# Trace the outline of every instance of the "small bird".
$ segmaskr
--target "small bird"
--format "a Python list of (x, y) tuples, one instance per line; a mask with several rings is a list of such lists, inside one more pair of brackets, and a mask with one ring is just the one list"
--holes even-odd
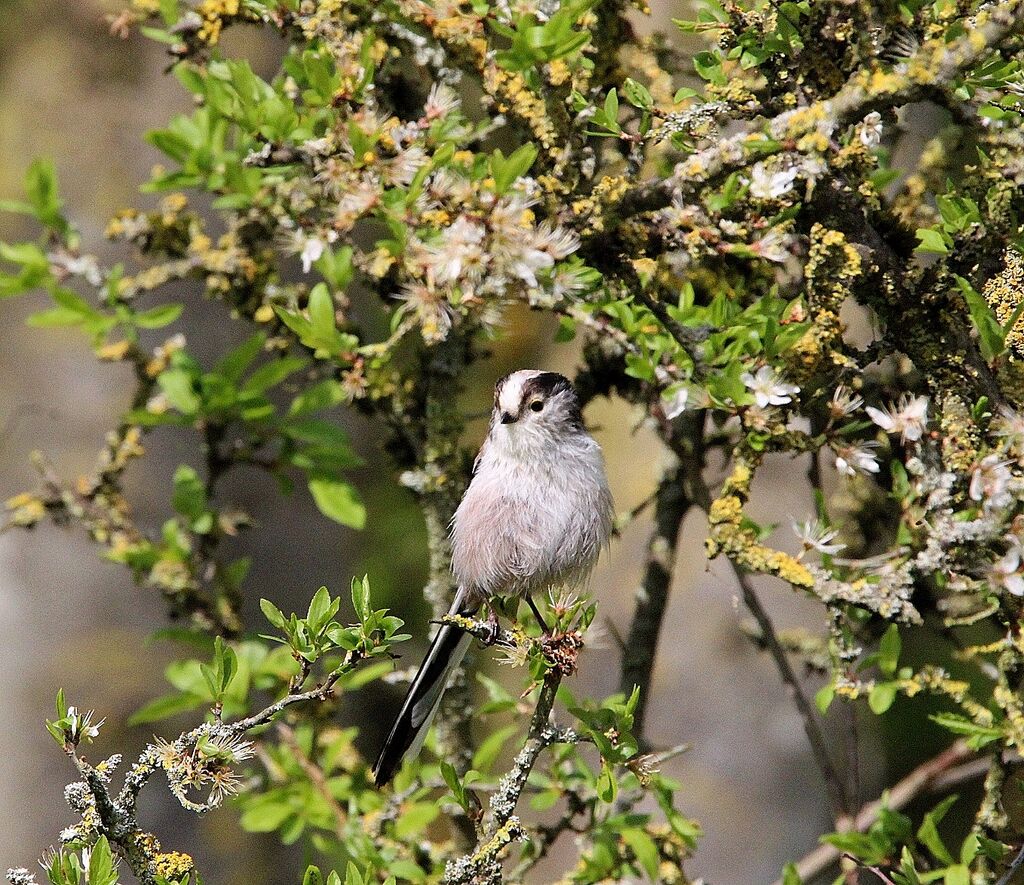
[[(452, 569), (458, 588), (449, 615), (473, 615), (483, 604), (489, 607), (488, 624), (497, 636), (497, 613), (492, 598), (510, 596), (525, 598), (545, 632), (549, 632), (531, 596), (554, 587), (577, 586), (586, 580), (609, 538), (613, 523), (613, 505), (600, 447), (584, 427), (579, 400), (569, 380), (556, 372), (520, 370), (503, 377), (496, 385), (489, 432), (475, 462), (472, 480), (453, 518), (451, 530)], [(377, 785), (387, 785), (406, 757), (419, 751), (450, 676), (465, 655), (472, 636), (452, 625), (443, 624), (435, 635), (407, 693), (401, 709), (372, 771)]]

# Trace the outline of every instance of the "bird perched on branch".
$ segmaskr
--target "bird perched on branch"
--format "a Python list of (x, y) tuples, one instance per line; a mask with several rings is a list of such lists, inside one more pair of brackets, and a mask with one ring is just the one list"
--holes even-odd
[[(568, 379), (558, 373), (520, 369), (497, 382), (489, 432), (475, 462), (473, 478), (455, 514), (451, 527), (452, 569), (459, 588), (448, 614), (471, 616), (484, 604), (489, 608), (488, 621), (495, 637), (499, 628), (493, 597), (513, 596), (527, 601), (545, 632), (549, 632), (531, 597), (552, 587), (578, 585), (588, 577), (610, 535), (613, 522), (613, 506), (600, 448), (584, 427), (578, 396)], [(378, 786), (390, 781), (405, 757), (419, 751), (449, 678), (465, 654), (472, 637), (452, 624), (442, 624), (415, 676), (372, 772)]]

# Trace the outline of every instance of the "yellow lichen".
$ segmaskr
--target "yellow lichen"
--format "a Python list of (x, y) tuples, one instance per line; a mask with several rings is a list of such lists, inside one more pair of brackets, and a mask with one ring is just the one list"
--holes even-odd
[(159, 854), (153, 859), (153, 868), (157, 874), (167, 879), (178, 879), (194, 870), (194, 860), (188, 855), (181, 852), (168, 852)]
[[(1000, 324), (1005, 326), (1017, 311), (1024, 300), (1024, 257), (1014, 249), (1010, 248), (1005, 251), (1003, 258), (1003, 269), (986, 283), (981, 293), (995, 314)], [(1016, 356), (1024, 356), (1024, 317), (1019, 316), (1006, 337), (1006, 344)]]
[(203, 22), (197, 34), (199, 40), (210, 45), (214, 45), (218, 43), (224, 24), (225, 19), (238, 15), (240, 10), (240, 0), (204, 0), (196, 10)]

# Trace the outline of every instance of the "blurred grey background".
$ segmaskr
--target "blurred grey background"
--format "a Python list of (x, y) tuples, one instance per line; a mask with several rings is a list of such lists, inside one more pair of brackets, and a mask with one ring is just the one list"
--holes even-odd
[[(769, 660), (756, 651), (740, 629), (746, 618), (727, 568), (704, 560), (702, 520), (691, 515), (671, 602), (650, 705), (649, 735), (661, 746), (689, 743), (693, 749), (665, 767), (681, 784), (679, 807), (702, 822), (706, 834), (688, 871), (714, 884), (771, 882), (785, 861), (806, 853), (829, 824), (822, 789), (797, 716)], [(61, 797), (72, 770), (43, 728), (56, 688), (109, 720), (95, 753), (136, 752), (154, 731), (172, 733), (179, 723), (128, 729), (127, 716), (165, 688), (160, 670), (179, 650), (146, 638), (167, 621), (162, 600), (133, 586), (125, 569), (103, 561), (82, 532), (45, 525), (34, 531), (0, 534), (0, 821), (0, 867), (30, 865), (72, 818)], [(111, 261), (127, 258), (102, 239), (106, 221), (119, 207), (152, 205), (155, 200), (136, 191), (158, 157), (141, 136), (190, 104), (175, 80), (163, 74), (169, 61), (158, 46), (135, 36), (125, 41), (110, 36), (105, 16), (114, 6), (101, 0), (0, 0), (0, 197), (18, 197), (25, 168), (39, 154), (55, 159), (68, 213), (83, 235), (84, 246)], [(402, 614), (417, 637), (424, 636), (426, 613), (417, 595), (426, 570), (422, 523), (367, 426), (348, 417), (356, 443), (368, 464), (355, 475), (370, 507), (366, 532), (349, 532), (321, 518), (302, 494), (282, 501), (271, 482), (257, 474), (234, 474), (222, 496), (256, 515), (260, 526), (237, 543), (254, 561), (248, 592), (297, 608), (322, 583), (343, 592), (351, 575), (369, 571), (374, 587)], [(42, 295), (0, 302), (0, 500), (35, 485), (27, 453), (40, 448), (67, 478), (90, 469), (105, 432), (127, 404), (124, 368), (96, 363), (83, 336), (72, 331), (26, 329), (22, 320), (44, 303)], [(169, 848), (191, 851), (211, 883), (298, 882), (299, 855), (277, 848), (273, 837), (242, 834), (231, 810), (219, 810), (200, 822), (183, 812), (157, 781), (147, 792), (143, 820)], [(599, 401), (587, 414), (605, 448), (618, 508), (623, 512), (648, 496), (664, 454), (628, 408)], [(552, 345), (551, 327), (521, 311), (466, 395), (467, 411), (486, 409), (493, 380), (510, 367), (532, 365), (571, 371), (576, 357), (571, 347)], [(130, 472), (127, 486), (141, 524), (157, 527), (168, 514), (170, 479), (176, 465), (195, 458), (194, 439), (183, 431), (161, 431), (151, 439), (149, 456)], [(625, 635), (649, 527), (646, 517), (633, 524), (601, 564), (592, 584), (602, 615)], [(782, 525), (775, 543), (794, 549), (788, 519), (810, 517), (813, 509), (802, 463), (783, 460), (768, 469), (752, 509), (753, 516)], [(200, 360), (246, 333), (218, 308), (187, 292), (182, 328)], [(777, 583), (758, 585), (779, 626), (824, 627), (821, 609)], [(601, 696), (617, 689), (619, 656), (611, 642), (606, 649), (590, 650), (571, 688), (580, 695)], [(224, 50), (246, 54), (264, 75), (273, 71), (278, 50), (269, 35), (246, 29), (232, 34)], [(36, 234), (11, 216), (0, 216), (0, 240)], [(877, 755), (876, 737), (866, 721), (860, 728), (865, 759)], [(882, 772), (864, 770), (863, 799), (875, 796)], [(828, 723), (834, 734), (850, 731), (845, 710)], [(477, 421), (472, 444), (483, 434)]]

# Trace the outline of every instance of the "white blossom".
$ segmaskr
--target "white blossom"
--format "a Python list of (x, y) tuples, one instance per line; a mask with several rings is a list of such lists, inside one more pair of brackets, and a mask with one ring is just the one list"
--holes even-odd
[(567, 297), (586, 291), (590, 285), (583, 271), (578, 268), (570, 268), (562, 267), (553, 275), (551, 283), (551, 295), (556, 303)]
[(1018, 454), (1024, 449), (1024, 415), (1004, 406), (1000, 411), (1000, 415), (995, 421), (995, 434), (1002, 438), (1007, 448)]
[(927, 426), (928, 397), (924, 396), (915, 397), (910, 394), (904, 394), (897, 404), (881, 409), (869, 406), (866, 410), (872, 421), (888, 433), (899, 433), (903, 442), (920, 440)]
[(289, 249), (299, 255), (304, 273), (309, 273), (314, 263), (320, 259), (326, 250), (328, 243), (334, 242), (338, 236), (336, 231), (330, 230), (322, 235), (310, 233), (301, 228), (287, 233)]
[(564, 259), (577, 250), (580, 245), (580, 238), (573, 232), (561, 227), (553, 226), (547, 222), (543, 222), (536, 230), (534, 234), (534, 244), (537, 248), (547, 252), (555, 259)]
[(790, 256), (789, 249), (793, 238), (776, 229), (772, 229), (763, 237), (752, 244), (751, 249), (763, 259), (776, 263), (784, 263)]
[(860, 409), (864, 404), (863, 398), (855, 394), (844, 386), (840, 385), (835, 390), (829, 406), (829, 414), (835, 421), (847, 417)]
[(91, 722), (95, 712), (91, 710), (80, 714), (75, 706), (68, 706), (67, 711), (67, 717), (71, 721), (70, 732), (71, 741), (75, 744), (82, 740), (90, 742), (98, 736), (101, 728), (105, 722), (105, 718), (94, 724)]
[(808, 520), (798, 524), (794, 519), (792, 525), (793, 531), (802, 544), (805, 552), (813, 549), (820, 553), (827, 555), (834, 555), (847, 547), (844, 543), (832, 543), (839, 533), (837, 529), (829, 529), (817, 520)]
[(326, 244), (318, 238), (313, 237), (306, 240), (301, 252), (300, 256), (304, 273), (309, 273), (313, 264), (321, 258), (326, 248)]
[(984, 509), (989, 512), (1007, 507), (1012, 502), (1012, 495), (1009, 490), (1012, 475), (1007, 461), (1001, 459), (998, 454), (989, 454), (972, 468), (969, 495), (972, 500), (983, 503)]
[(1021, 551), (1018, 546), (1014, 545), (1009, 548), (1006, 554), (992, 564), (988, 576), (990, 583), (996, 587), (1001, 588), (1016, 596), (1024, 596), (1024, 576), (1020, 575), (1021, 557)]
[(792, 395), (798, 393), (800, 389), (798, 386), (784, 382), (771, 366), (763, 366), (754, 374), (747, 372), (742, 375), (741, 379), (745, 385), (753, 393), (757, 407), (764, 408), (770, 405), (783, 405), (792, 402)]
[(459, 107), (460, 101), (456, 92), (449, 85), (442, 83), (435, 83), (431, 89), (424, 107), (424, 116), (427, 122), (442, 118)]
[(443, 231), (440, 244), (432, 247), (428, 251), (431, 258), (431, 267), (435, 280), (441, 282), (457, 282), (462, 278), (477, 279), (483, 274), (486, 258), (483, 242), (485, 235), (484, 227), (478, 222), (461, 215), (455, 222)]
[(334, 212), (333, 221), (335, 229), (345, 231), (351, 230), (357, 220), (372, 208), (380, 200), (380, 192), (379, 185), (375, 182), (367, 180), (361, 180), (348, 188), (340, 197)]
[(795, 167), (770, 172), (763, 161), (759, 161), (752, 168), (749, 183), (750, 194), (756, 198), (765, 199), (775, 199), (785, 194), (791, 190), (799, 170)]
[(103, 278), (96, 259), (90, 255), (73, 256), (65, 252), (55, 252), (47, 256), (51, 264), (60, 268), (70, 275), (84, 278), (89, 285), (99, 288), (102, 284)]
[(549, 269), (554, 265), (554, 258), (547, 252), (532, 246), (527, 246), (513, 262), (511, 268), (512, 273), (528, 285), (534, 287), (539, 285), (536, 275), (537, 272)]
[(809, 182), (814, 182), (826, 172), (827, 166), (819, 157), (809, 156), (801, 159), (798, 168), (801, 176)]
[(406, 284), (395, 298), (404, 303), (398, 308), (401, 314), (413, 313), (427, 344), (436, 343), (445, 339), (452, 326), (453, 318), (451, 307), (444, 295), (426, 284), (418, 281)]
[(860, 129), (860, 139), (863, 145), (869, 149), (876, 148), (880, 144), (883, 130), (880, 112), (871, 112), (863, 119)]
[(878, 473), (880, 469), (874, 450), (878, 447), (878, 442), (869, 441), (847, 446), (842, 446), (835, 449), (836, 459), (835, 466), (839, 473), (846, 476), (854, 476), (859, 473), (868, 474)]
[(388, 162), (384, 170), (384, 175), (388, 182), (395, 185), (406, 186), (410, 184), (419, 170), (428, 160), (425, 150), (418, 146), (414, 146), (400, 152)]
[(669, 420), (673, 420), (686, 410), (690, 392), (688, 387), (682, 386), (678, 388), (667, 397), (663, 397), (663, 406), (665, 415)]

